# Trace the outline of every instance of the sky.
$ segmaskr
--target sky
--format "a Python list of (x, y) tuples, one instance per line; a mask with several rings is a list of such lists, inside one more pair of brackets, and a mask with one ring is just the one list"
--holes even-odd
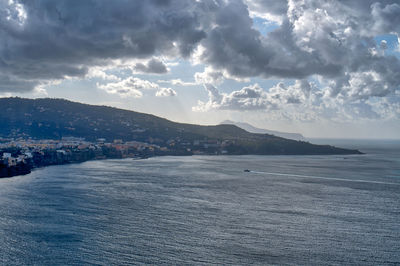
[(332, 138), (347, 138), (400, 139), (400, 2), (396, 0), (343, 0), (339, 1), (307, 0), (146, 0), (84, 0), (80, 1), (60, 0), (0, 0), (0, 97), (63, 98), (84, 103), (105, 105), (153, 114), (178, 122), (201, 124), (217, 124), (224, 120), (242, 121), (264, 129), (301, 133), (307, 137)]

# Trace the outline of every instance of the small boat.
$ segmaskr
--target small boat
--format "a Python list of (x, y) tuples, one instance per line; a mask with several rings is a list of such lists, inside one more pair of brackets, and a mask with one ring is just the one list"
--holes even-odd
[(249, 169), (245, 169), (244, 172), (250, 172), (250, 170)]

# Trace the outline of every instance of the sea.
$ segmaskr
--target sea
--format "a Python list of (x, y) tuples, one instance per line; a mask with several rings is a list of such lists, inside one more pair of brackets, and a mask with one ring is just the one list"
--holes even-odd
[(334, 144), (341, 147), (356, 148), (366, 154), (360, 155), (301, 156), (221, 156), (155, 157), (143, 160), (126, 159), (93, 161), (77, 164), (54, 166), (36, 169), (29, 175), (0, 179), (0, 265), (250, 265), (400, 265), (400, 141), (313, 140), (313, 142)]

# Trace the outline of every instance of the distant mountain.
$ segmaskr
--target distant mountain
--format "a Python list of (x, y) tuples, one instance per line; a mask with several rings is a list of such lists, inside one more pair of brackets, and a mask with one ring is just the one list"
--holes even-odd
[(304, 136), (298, 133), (292, 133), (282, 132), (265, 129), (258, 128), (251, 125), (247, 123), (241, 122), (236, 122), (228, 120), (224, 120), (226, 121), (221, 122), (221, 124), (228, 124), (235, 125), (247, 131), (252, 133), (267, 134), (273, 135), (284, 138), (296, 140), (305, 140)]
[(307, 142), (291, 140), (267, 134), (260, 134), (250, 133), (234, 125), (203, 126), (190, 124), (177, 123), (152, 115), (104, 106), (98, 106), (78, 103), (60, 99), (47, 99), (0, 98), (0, 137), (7, 138), (15, 138), (58, 139), (69, 136), (86, 138), (87, 140), (94, 141), (99, 138), (104, 138), (109, 141), (120, 139), (124, 141), (141, 141), (176, 149), (189, 149), (198, 147), (199, 143), (204, 143), (204, 151), (208, 153), (242, 154), (356, 154), (360, 151), (337, 148), (326, 145), (315, 145)]

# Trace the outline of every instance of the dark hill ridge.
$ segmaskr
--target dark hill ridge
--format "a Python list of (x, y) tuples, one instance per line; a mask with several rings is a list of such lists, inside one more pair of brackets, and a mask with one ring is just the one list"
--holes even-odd
[(333, 154), (361, 154), (356, 150), (343, 149), (325, 145), (315, 145), (307, 142), (291, 140), (271, 135), (250, 133), (234, 125), (203, 126), (190, 124), (177, 123), (152, 115), (104, 106), (98, 106), (78, 103), (60, 99), (48, 99), (0, 98), (0, 137), (26, 137), (30, 137), (38, 139), (60, 139), (67, 136), (80, 137), (93, 141), (99, 138), (104, 138), (110, 141), (117, 139), (125, 141), (139, 141), (153, 143), (164, 147), (173, 140), (179, 147), (179, 143), (185, 143), (192, 146), (194, 142), (205, 141), (212, 143), (230, 143), (226, 147), (228, 154)]

